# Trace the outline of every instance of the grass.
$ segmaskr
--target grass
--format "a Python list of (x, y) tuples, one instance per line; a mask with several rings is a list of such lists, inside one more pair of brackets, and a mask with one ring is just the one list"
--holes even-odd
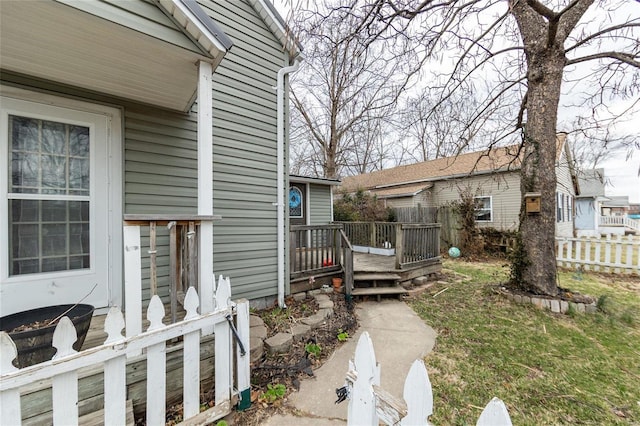
[(475, 424), (482, 409), (494, 395), (507, 404), (513, 423), (518, 425), (565, 424), (611, 425), (620, 424), (640, 424), (640, 280), (566, 271), (559, 274), (560, 286), (597, 297), (605, 296), (600, 303), (605, 313), (561, 315), (513, 303), (493, 291), (497, 283), (507, 280), (508, 268), (496, 263), (466, 263), (462, 261), (447, 261), (444, 267), (454, 274), (447, 284), (438, 284), (411, 302), (415, 311), (438, 332), (436, 347), (425, 359), (434, 391), (434, 414), (430, 420), (435, 424), (460, 425)]

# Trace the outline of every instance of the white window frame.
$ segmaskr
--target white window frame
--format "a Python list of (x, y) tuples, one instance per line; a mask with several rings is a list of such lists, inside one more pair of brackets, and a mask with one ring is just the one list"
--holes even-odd
[[(477, 205), (476, 200), (485, 199), (489, 199), (489, 211), (490, 219), (488, 220), (483, 220), (477, 219), (477, 214), (476, 217), (476, 222), (487, 223), (493, 222), (493, 201), (492, 196), (475, 196), (474, 199), (474, 204)], [(481, 210), (487, 210), (484, 208), (482, 209), (476, 209), (476, 211)]]
[[(0, 86), (0, 121), (3, 134), (0, 138), (0, 199), (3, 203), (0, 212), (0, 303), (3, 315), (54, 304), (79, 302), (78, 293), (86, 294), (93, 286), (88, 284), (88, 290), (74, 290), (72, 283), (82, 279), (93, 279), (100, 284), (83, 302), (94, 305), (100, 313), (110, 306), (122, 306), (122, 137), (122, 114), (120, 109), (82, 101), (10, 87)], [(107, 208), (102, 212), (92, 206), (90, 213), (90, 269), (84, 269), (9, 276), (8, 196), (9, 162), (8, 115), (23, 116), (87, 126), (92, 133), (90, 169), (91, 201), (93, 205), (98, 200)], [(106, 243), (96, 239), (97, 225), (107, 229), (100, 235), (106, 235)], [(94, 146), (98, 141), (102, 146)]]

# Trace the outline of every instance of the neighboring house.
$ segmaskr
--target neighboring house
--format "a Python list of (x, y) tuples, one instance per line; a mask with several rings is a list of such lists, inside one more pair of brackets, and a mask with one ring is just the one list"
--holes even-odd
[(289, 175), (289, 225), (324, 225), (333, 221), (333, 187), (340, 184), (340, 180)]
[[(204, 218), (199, 237), (200, 280), (211, 280), (214, 273), (231, 277), (233, 298), (269, 300), (286, 290), (284, 257), (285, 243), (288, 130), (287, 117), (287, 74), (295, 70), (298, 49), (268, 0), (225, 0), (92, 1), (2, 1), (0, 29), (0, 200), (0, 299), (2, 315), (46, 305), (84, 301), (100, 308), (123, 304), (123, 215), (197, 215)], [(158, 259), (158, 293), (165, 301), (169, 293), (169, 268)], [(143, 259), (144, 277), (149, 263)]]
[[(442, 158), (345, 178), (342, 182), (342, 189), (348, 192), (354, 192), (363, 189), (383, 200), (390, 207), (439, 207), (460, 199), (461, 191), (470, 191), (477, 203), (477, 224), (482, 227), (490, 227), (502, 230), (515, 230), (518, 226), (521, 201), (519, 161), (517, 146), (510, 146), (484, 151), (461, 154), (455, 157)], [(573, 170), (570, 150), (566, 140), (566, 134), (560, 133), (558, 137), (558, 149), (556, 165), (557, 185), (557, 216), (556, 231), (558, 235), (569, 236), (573, 235), (573, 207), (577, 183)]]
[(586, 236), (590, 237), (599, 235), (598, 231), (601, 208), (602, 203), (608, 199), (604, 196), (605, 184), (604, 169), (600, 168), (599, 169), (587, 170), (579, 173), (578, 178), (580, 193), (576, 198), (575, 207), (575, 223), (576, 237)]
[(630, 207), (629, 198), (628, 196), (606, 196), (601, 205), (601, 216), (616, 216), (618, 217), (627, 215)]

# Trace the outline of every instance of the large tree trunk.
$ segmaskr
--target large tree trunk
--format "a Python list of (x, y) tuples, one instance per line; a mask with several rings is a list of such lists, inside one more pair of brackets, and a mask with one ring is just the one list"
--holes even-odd
[[(527, 121), (524, 127), (524, 155), (521, 173), (521, 185), (522, 199), (520, 215), (520, 226), (521, 250), (519, 254), (524, 260), (517, 266), (521, 269), (516, 275), (519, 281), (518, 285), (530, 291), (541, 294), (556, 295), (558, 291), (556, 279), (555, 233), (556, 215), (556, 179), (555, 166), (558, 153), (556, 130), (557, 112), (565, 58), (562, 52), (547, 49), (536, 53), (529, 62), (528, 76)], [(527, 214), (525, 210), (524, 195), (532, 192), (541, 194), (541, 214)]]

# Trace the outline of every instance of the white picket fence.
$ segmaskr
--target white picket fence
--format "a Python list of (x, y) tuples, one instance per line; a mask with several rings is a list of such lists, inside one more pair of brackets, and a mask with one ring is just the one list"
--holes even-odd
[[(220, 277), (215, 295), (215, 311), (198, 315), (199, 298), (195, 288), (189, 287), (184, 302), (186, 315), (183, 321), (169, 325), (162, 324), (165, 313), (163, 304), (157, 295), (151, 299), (147, 312), (150, 324), (147, 330), (135, 336), (125, 338), (122, 334), (125, 324), (124, 316), (118, 307), (112, 307), (105, 320), (104, 328), (108, 336), (103, 345), (79, 352), (71, 348), (77, 338), (75, 329), (68, 316), (61, 319), (54, 332), (53, 346), (58, 350), (52, 360), (21, 369), (14, 367), (12, 362), (17, 356), (16, 346), (7, 333), (0, 332), (0, 425), (21, 425), (20, 389), (46, 379), (52, 379), (53, 425), (78, 425), (78, 373), (81, 368), (104, 365), (104, 425), (126, 425), (126, 365), (128, 356), (146, 352), (147, 366), (147, 400), (146, 423), (150, 425), (165, 425), (166, 363), (166, 341), (183, 337), (183, 390), (184, 418), (191, 424), (207, 424), (231, 412), (231, 398), (235, 393), (248, 398), (250, 388), (249, 343), (249, 301), (234, 303), (230, 300), (231, 292), (229, 279)], [(214, 327), (215, 341), (215, 406), (200, 414), (200, 338), (202, 330)], [(236, 316), (237, 331), (246, 352), (234, 351), (234, 337), (229, 320)], [(233, 390), (236, 381), (238, 391)]]
[(558, 266), (613, 273), (629, 273), (640, 274), (640, 240), (636, 237), (631, 236), (625, 237), (618, 235), (613, 239), (609, 234), (606, 238), (590, 237), (570, 238), (556, 237), (557, 250), (556, 257)]
[[(369, 335), (365, 330), (360, 337), (356, 349), (354, 360), (349, 362), (349, 371), (346, 378), (349, 400), (347, 425), (376, 426), (381, 422), (387, 425), (401, 425), (406, 426), (431, 425), (428, 419), (433, 413), (433, 395), (431, 385), (426, 368), (423, 361), (418, 358), (412, 365), (405, 381), (403, 395), (404, 401), (397, 399), (380, 387), (380, 367), (376, 360), (373, 344)], [(499, 398), (494, 398), (486, 405), (475, 425), (481, 426), (512, 426), (511, 420), (505, 405)]]

